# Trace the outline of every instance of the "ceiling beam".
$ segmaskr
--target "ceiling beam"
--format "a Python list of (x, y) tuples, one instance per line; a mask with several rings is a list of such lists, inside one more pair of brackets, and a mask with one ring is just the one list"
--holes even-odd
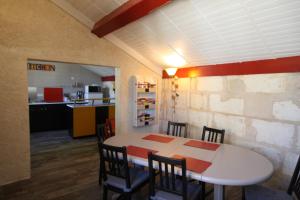
[(167, 3), (171, 1), (172, 0), (129, 0), (113, 11), (105, 16), (97, 22), (95, 24), (92, 30), (92, 33), (96, 34), (98, 37), (102, 37), (128, 24), (142, 17), (147, 15), (154, 10)]
[[(294, 56), (292, 57), (286, 57), (274, 59), (259, 60), (255, 61), (251, 61), (236, 63), (218, 64), (214, 65), (200, 66), (191, 67), (178, 69), (175, 75), (179, 78), (195, 77), (208, 76), (219, 76), (242, 75), (258, 74), (281, 73), (296, 73), (300, 72), (300, 56)], [(163, 70), (163, 78), (169, 78), (168, 74)]]

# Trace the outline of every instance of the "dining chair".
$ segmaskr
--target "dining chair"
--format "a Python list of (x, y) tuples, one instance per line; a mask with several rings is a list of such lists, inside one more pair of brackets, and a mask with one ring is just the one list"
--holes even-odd
[(111, 135), (114, 136), (115, 134), (115, 119), (111, 118), (110, 119), (106, 119), (106, 124), (109, 128)]
[(100, 167), (103, 178), (103, 200), (107, 200), (108, 190), (113, 191), (119, 193), (123, 196), (128, 200), (131, 199), (131, 195), (136, 191), (149, 182), (149, 173), (139, 168), (129, 167), (128, 163), (126, 147), (118, 147), (105, 144), (99, 142), (100, 156)]
[(288, 188), (287, 192), (276, 190), (262, 186), (257, 185), (245, 187), (243, 189), (243, 199), (248, 200), (285, 200), (300, 199), (300, 175), (299, 170), (300, 172), (300, 156), (299, 156), (295, 169)]
[[(172, 200), (176, 199), (189, 200), (200, 199), (201, 189), (198, 184), (191, 183), (187, 181), (186, 172), (186, 159), (178, 159), (165, 157), (153, 154), (150, 152), (148, 155), (149, 170), (150, 180), (150, 185), (149, 183), (150, 188), (149, 199), (154, 200)], [(159, 179), (156, 182), (156, 177)], [(178, 177), (178, 174), (182, 176)]]
[[(204, 141), (212, 142), (217, 143), (223, 143), (224, 141), (225, 131), (224, 129), (220, 130), (221, 129), (212, 128), (205, 126), (203, 128), (202, 134), (202, 138), (200, 138)], [(207, 192), (206, 191), (206, 186), (205, 182), (200, 182), (200, 183), (202, 186), (202, 199), (206, 199), (204, 198), (209, 195), (213, 192), (213, 189), (212, 189)], [(223, 189), (225, 193), (225, 185), (223, 188)]]
[(99, 141), (103, 141), (102, 142), (111, 137), (115, 135), (110, 126), (109, 123), (104, 123), (106, 124), (97, 124), (96, 130), (96, 134)]
[(105, 139), (105, 124), (97, 124), (96, 127), (96, 134), (98, 141), (99, 142), (103, 142)]
[(223, 128), (222, 130), (208, 127), (204, 125), (202, 133), (202, 137), (201, 139), (205, 141), (213, 142), (218, 143), (224, 143), (225, 130)]
[(187, 135), (187, 128), (188, 124), (186, 123), (174, 122), (168, 121), (167, 134), (168, 135), (176, 136), (181, 137), (185, 137), (186, 139)]

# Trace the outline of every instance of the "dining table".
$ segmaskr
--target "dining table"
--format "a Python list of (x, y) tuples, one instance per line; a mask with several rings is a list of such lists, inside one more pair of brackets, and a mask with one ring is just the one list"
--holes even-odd
[(148, 165), (148, 160), (147, 156), (149, 151), (152, 151), (160, 156), (186, 158), (187, 164), (187, 177), (199, 181), (209, 183), (214, 185), (214, 200), (223, 200), (224, 192), (222, 187), (227, 185), (234, 186), (245, 186), (260, 183), (266, 181), (272, 174), (274, 170), (272, 163), (265, 157), (249, 149), (229, 144), (219, 144), (188, 138), (178, 137), (157, 133), (129, 133), (127, 134), (119, 134), (107, 139), (104, 143), (115, 146), (123, 146), (127, 147), (128, 161), (140, 165), (147, 167)]

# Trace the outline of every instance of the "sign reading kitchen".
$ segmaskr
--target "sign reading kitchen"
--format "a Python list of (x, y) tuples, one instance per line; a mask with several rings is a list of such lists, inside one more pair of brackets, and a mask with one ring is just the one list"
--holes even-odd
[(47, 64), (40, 64), (28, 63), (27, 65), (27, 69), (30, 70), (35, 70), (50, 71), (55, 71), (55, 65)]

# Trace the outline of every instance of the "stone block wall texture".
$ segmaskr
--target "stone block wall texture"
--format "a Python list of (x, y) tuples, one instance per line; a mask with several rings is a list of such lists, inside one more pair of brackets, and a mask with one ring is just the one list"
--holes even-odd
[(273, 178), (266, 184), (283, 189), (287, 188), (289, 181), (294, 169), (300, 150), (300, 73), (283, 73), (279, 74), (270, 74), (252, 75), (182, 78), (178, 79), (179, 87), (179, 97), (174, 116), (170, 107), (170, 79), (163, 79), (162, 100), (160, 115), (160, 132), (166, 131), (167, 121), (170, 120), (185, 122), (189, 123), (189, 137), (200, 139), (202, 131), (204, 125), (226, 130), (225, 142), (228, 143), (245, 147), (253, 150), (267, 157), (273, 164), (275, 168), (275, 172)]
[(136, 132), (149, 132), (158, 131), (158, 125), (146, 128), (133, 128), (132, 123), (132, 108), (130, 107), (132, 98), (130, 81), (133, 76), (150, 77), (158, 81), (158, 96), (160, 95), (161, 75), (154, 72), (136, 60), (104, 38), (99, 38), (90, 32), (88, 28), (80, 23), (50, 1), (46, 0), (0, 0), (0, 88), (1, 92), (0, 105), (1, 116), (0, 119), (0, 185), (22, 180), (30, 177), (30, 151), (28, 95), (27, 90), (28, 83), (27, 76), (27, 59), (50, 61), (57, 61), (64, 62), (117, 67), (116, 78), (116, 93), (117, 97), (116, 104), (116, 130), (117, 134)]

